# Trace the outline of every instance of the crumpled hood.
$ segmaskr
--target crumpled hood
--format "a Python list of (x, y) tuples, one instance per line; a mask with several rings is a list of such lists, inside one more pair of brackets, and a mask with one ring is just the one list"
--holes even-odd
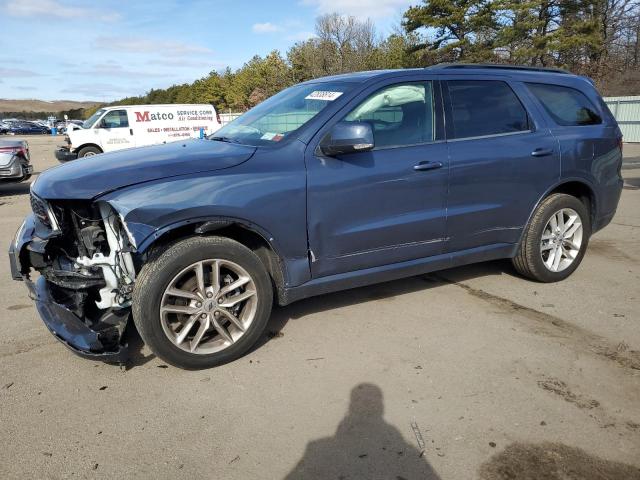
[(108, 192), (139, 183), (175, 176), (218, 170), (235, 166), (249, 159), (257, 149), (253, 147), (208, 140), (190, 140), (160, 145), (130, 149), (81, 158), (42, 172), (32, 187), (34, 193), (44, 199), (91, 199)]

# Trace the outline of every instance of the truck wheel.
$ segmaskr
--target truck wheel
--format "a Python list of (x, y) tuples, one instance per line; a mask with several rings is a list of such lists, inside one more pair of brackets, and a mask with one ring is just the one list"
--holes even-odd
[(589, 211), (583, 202), (574, 196), (559, 193), (551, 195), (542, 201), (534, 213), (524, 232), (517, 254), (512, 260), (514, 266), (519, 273), (529, 278), (542, 282), (555, 282), (565, 279), (575, 271), (583, 259), (588, 243), (591, 232), (590, 216)]
[(91, 146), (81, 148), (78, 152), (78, 158), (90, 156), (95, 155), (102, 153), (102, 152), (99, 148)]
[(236, 241), (221, 237), (193, 237), (176, 243), (162, 252), (154, 254), (137, 277), (133, 295), (132, 308), (134, 322), (143, 340), (159, 358), (177, 367), (188, 369), (208, 368), (229, 362), (243, 355), (255, 344), (266, 328), (272, 307), (273, 291), (268, 273), (259, 258), (250, 250)]

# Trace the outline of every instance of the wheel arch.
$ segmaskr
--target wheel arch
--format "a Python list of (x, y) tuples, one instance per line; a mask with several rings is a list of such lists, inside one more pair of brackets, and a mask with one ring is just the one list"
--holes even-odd
[(163, 250), (175, 242), (194, 236), (220, 236), (234, 240), (253, 251), (263, 263), (270, 277), (273, 287), (278, 299), (282, 298), (285, 287), (286, 269), (285, 264), (273, 237), (264, 229), (247, 221), (234, 218), (222, 217), (184, 220), (160, 229), (142, 243), (137, 250), (142, 257), (151, 255), (159, 249)]
[(102, 153), (104, 153), (104, 151), (100, 146), (100, 145), (93, 143), (85, 143), (74, 149), (74, 152), (77, 153), (84, 148), (89, 147), (94, 147), (98, 149)]
[(563, 179), (563, 180), (552, 186), (540, 196), (531, 210), (524, 226), (521, 231), (519, 240), (515, 245), (513, 256), (515, 255), (533, 215), (543, 201), (552, 194), (559, 193), (567, 194), (575, 197), (582, 201), (589, 210), (591, 224), (593, 225), (595, 221), (597, 209), (597, 201), (594, 187), (587, 181), (580, 178)]

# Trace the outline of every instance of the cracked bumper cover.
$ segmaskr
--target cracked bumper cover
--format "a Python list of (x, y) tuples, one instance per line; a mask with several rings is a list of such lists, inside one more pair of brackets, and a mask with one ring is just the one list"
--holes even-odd
[[(126, 360), (128, 353), (128, 346), (122, 343), (122, 338), (128, 319), (129, 314), (127, 310), (107, 313), (100, 319), (92, 324), (92, 328), (66, 306), (58, 302), (52, 297), (51, 284), (43, 277), (39, 277), (35, 282), (30, 279), (28, 273), (30, 266), (22, 264), (29, 262), (30, 252), (38, 250), (46, 245), (46, 241), (35, 236), (35, 218), (31, 215), (26, 218), (24, 225), (18, 230), (16, 237), (9, 250), (9, 254), (12, 276), (14, 280), (24, 281), (29, 291), (30, 296), (35, 302), (37, 310), (44, 323), (53, 335), (73, 352), (83, 357), (110, 362), (120, 363)], [(109, 321), (102, 321), (105, 316)]]

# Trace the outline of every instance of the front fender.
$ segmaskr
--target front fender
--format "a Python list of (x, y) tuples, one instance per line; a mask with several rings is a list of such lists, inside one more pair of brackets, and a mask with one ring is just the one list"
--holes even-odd
[(261, 235), (270, 245), (284, 263), (288, 278), (284, 279), (286, 285), (297, 285), (309, 280), (306, 226), (306, 178), (303, 167), (295, 169), (283, 168), (276, 170), (266, 168), (258, 172), (243, 165), (223, 171), (170, 178), (139, 185), (109, 193), (99, 199), (110, 204), (120, 216), (138, 253), (144, 253), (157, 239), (176, 228), (216, 220), (241, 224)]

